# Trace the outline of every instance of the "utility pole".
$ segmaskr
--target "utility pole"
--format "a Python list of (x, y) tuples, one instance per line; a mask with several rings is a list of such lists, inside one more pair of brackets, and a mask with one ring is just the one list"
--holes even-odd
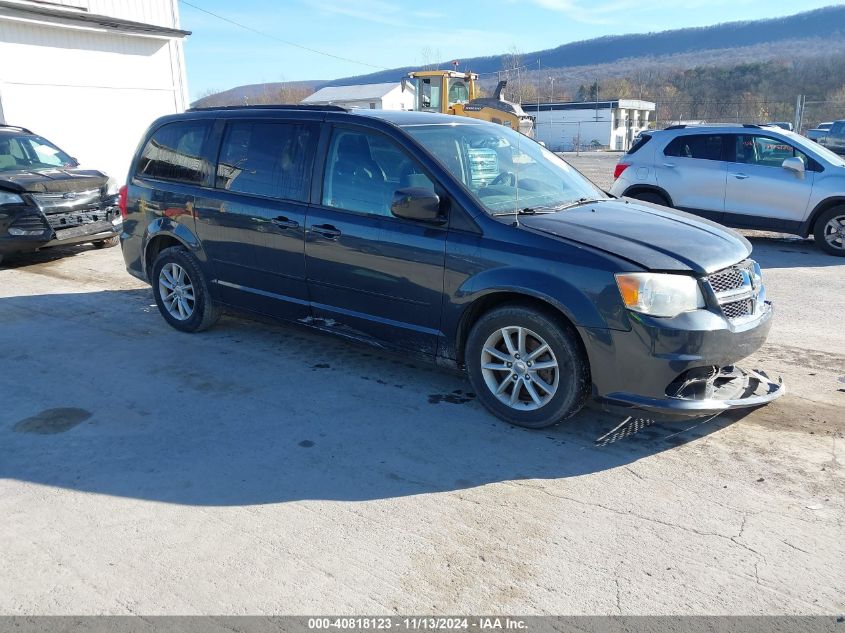
[(554, 82), (555, 80), (553, 76), (549, 76), (550, 85), (550, 89), (549, 102), (552, 103), (554, 98)]
[(598, 112), (599, 104), (599, 86), (597, 78), (594, 80), (595, 92), (595, 121), (599, 122), (599, 116)]
[(801, 128), (803, 121), (804, 109), (806, 101), (806, 95), (798, 95), (796, 102), (795, 112), (794, 119), (794, 130), (796, 133), (800, 133)]
[(540, 105), (541, 79), (541, 75), (540, 60), (539, 57), (537, 61), (538, 65), (537, 86), (537, 115), (535, 119), (535, 123), (534, 138), (536, 139), (538, 138), (537, 129), (537, 122), (539, 119)]

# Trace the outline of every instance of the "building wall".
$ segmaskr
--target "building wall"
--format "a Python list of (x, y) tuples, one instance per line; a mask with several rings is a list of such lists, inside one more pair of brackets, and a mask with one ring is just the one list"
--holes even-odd
[(581, 149), (596, 145), (613, 150), (627, 150), (636, 134), (647, 127), (651, 111), (626, 108), (585, 108), (583, 109), (549, 110), (528, 113), (536, 117), (535, 121), (536, 125), (535, 138), (543, 142), (554, 151), (574, 151), (580, 142)]
[(610, 144), (612, 121), (611, 111), (607, 109), (597, 110), (577, 110), (528, 112), (535, 117), (535, 140), (544, 142), (548, 148), (554, 151), (574, 151), (579, 141), (582, 148), (588, 147), (595, 141), (598, 145), (606, 146)]
[[(79, 160), (84, 167), (99, 169), (121, 181), (125, 179), (130, 160), (141, 135), (151, 121), (161, 115), (182, 111), (187, 107), (188, 99), (181, 42), (177, 40), (62, 26), (44, 22), (39, 24), (0, 18), (0, 99), (1, 122), (23, 126), (50, 139)], [(90, 7), (90, 13), (101, 13), (138, 21), (149, 20), (163, 26), (172, 27), (179, 22), (170, 0), (61, 0), (65, 5)]]
[(330, 104), (350, 108), (360, 108), (367, 109), (371, 107), (370, 104), (375, 104), (374, 109), (399, 110), (412, 110), (414, 106), (414, 91), (405, 89), (404, 93), (398, 83), (397, 87), (386, 94), (382, 97), (375, 97), (363, 99), (353, 99), (335, 98), (330, 101), (319, 100), (315, 100), (314, 97), (320, 97), (319, 93), (305, 99), (301, 103), (313, 105), (325, 105)]
[(414, 97), (415, 93), (411, 88), (407, 89), (403, 92), (400, 85), (383, 97), (382, 109), (393, 110), (414, 110)]
[(72, 8), (86, 9), (88, 13), (111, 16), (133, 21), (173, 28), (179, 28), (178, 10), (176, 4), (177, 0), (49, 0), (53, 4), (62, 5)]

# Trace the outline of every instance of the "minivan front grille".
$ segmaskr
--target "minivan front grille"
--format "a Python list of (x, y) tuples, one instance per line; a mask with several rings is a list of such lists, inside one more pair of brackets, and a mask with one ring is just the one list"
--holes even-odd
[(752, 260), (748, 259), (735, 265), (709, 275), (706, 280), (713, 292), (724, 316), (730, 321), (734, 321), (753, 316), (760, 310), (765, 302), (765, 294), (759, 265)]

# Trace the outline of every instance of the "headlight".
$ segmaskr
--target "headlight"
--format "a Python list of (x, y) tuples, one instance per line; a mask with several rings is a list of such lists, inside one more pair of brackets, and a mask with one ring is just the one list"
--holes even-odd
[(119, 190), (120, 184), (113, 176), (109, 176), (106, 185), (107, 195), (112, 196), (116, 196)]
[(664, 317), (673, 317), (683, 312), (705, 307), (704, 299), (697, 280), (690, 276), (678, 274), (638, 273), (621, 273), (615, 275), (618, 287), (624, 303), (628, 309), (653, 316)]
[(12, 193), (0, 191), (0, 205), (11, 204), (23, 204), (23, 199), (19, 195)]

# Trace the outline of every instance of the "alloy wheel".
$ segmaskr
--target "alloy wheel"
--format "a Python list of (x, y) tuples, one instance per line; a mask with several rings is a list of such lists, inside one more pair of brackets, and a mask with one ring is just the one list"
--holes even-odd
[(170, 261), (162, 267), (159, 276), (159, 292), (164, 305), (170, 315), (175, 319), (182, 321), (189, 319), (194, 313), (196, 302), (192, 281), (183, 267)]
[(509, 326), (494, 331), (487, 339), (482, 349), (480, 360), (483, 378), (487, 386), (496, 398), (508, 407), (519, 410), (528, 411), (539, 409), (552, 400), (558, 388), (560, 375), (558, 362), (549, 344), (540, 336), (528, 328), (517, 326)]
[(830, 247), (840, 250), (845, 250), (845, 215), (840, 215), (831, 218), (825, 226), (823, 235), (826, 242)]

